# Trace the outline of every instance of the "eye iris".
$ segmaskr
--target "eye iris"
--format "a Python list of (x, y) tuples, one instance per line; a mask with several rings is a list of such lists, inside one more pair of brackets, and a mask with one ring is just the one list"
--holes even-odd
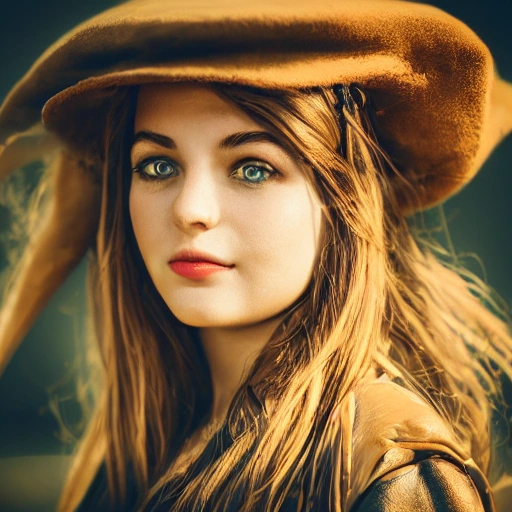
[(158, 161), (154, 166), (155, 174), (162, 176), (163, 175), (167, 175), (172, 174), (173, 170), (172, 166), (168, 163), (164, 161)]
[(265, 178), (264, 177), (264, 171), (260, 168), (252, 165), (250, 166), (246, 166), (243, 168), (243, 172), (244, 178), (248, 180), (249, 181), (260, 181)]

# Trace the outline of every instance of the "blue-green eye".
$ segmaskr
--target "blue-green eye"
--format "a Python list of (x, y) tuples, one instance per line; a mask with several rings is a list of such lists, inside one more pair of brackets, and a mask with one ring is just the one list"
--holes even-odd
[(167, 159), (151, 157), (140, 162), (137, 166), (133, 168), (133, 172), (137, 172), (142, 179), (162, 179), (177, 176), (179, 171), (177, 165)]
[(250, 183), (258, 184), (268, 180), (275, 172), (272, 168), (263, 162), (253, 161), (244, 164), (235, 169), (231, 175), (236, 179)]

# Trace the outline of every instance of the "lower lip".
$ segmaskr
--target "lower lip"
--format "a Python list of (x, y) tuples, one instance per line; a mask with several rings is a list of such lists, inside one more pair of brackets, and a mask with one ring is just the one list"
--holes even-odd
[(222, 271), (230, 270), (232, 267), (225, 266), (205, 261), (172, 261), (169, 265), (173, 272), (185, 278), (196, 280), (203, 279), (215, 273)]

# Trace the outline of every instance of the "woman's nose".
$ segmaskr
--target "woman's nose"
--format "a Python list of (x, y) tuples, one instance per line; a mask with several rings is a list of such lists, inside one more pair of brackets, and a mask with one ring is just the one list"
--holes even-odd
[(216, 186), (211, 176), (207, 176), (207, 173), (196, 173), (190, 172), (185, 175), (177, 195), (174, 200), (172, 207), (172, 211), (174, 216), (174, 221), (179, 228), (185, 231), (194, 230), (207, 230), (212, 228), (218, 223), (220, 214)]

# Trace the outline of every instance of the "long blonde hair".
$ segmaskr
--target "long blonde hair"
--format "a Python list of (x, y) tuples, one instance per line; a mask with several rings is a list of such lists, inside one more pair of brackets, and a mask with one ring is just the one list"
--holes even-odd
[[(233, 400), (226, 420), (233, 443), (220, 457), (191, 480), (175, 505), (178, 511), (213, 502), (219, 510), (243, 488), (245, 497), (238, 510), (277, 511), (294, 482), (308, 474), (305, 500), (315, 497), (315, 482), (329, 482), (335, 511), (341, 511), (342, 463), (334, 449), (328, 467), (319, 463), (333, 435), (328, 426), (328, 416), (372, 366), (393, 376), (425, 398), (449, 421), (460, 441), (484, 471), (488, 469), (490, 396), (498, 393), (494, 371), (498, 368), (512, 378), (510, 367), (512, 343), (506, 324), (480, 303), (491, 295), (477, 280), (463, 276), (436, 258), (433, 243), (416, 240), (403, 213), (405, 200), (414, 208), (416, 186), (392, 166), (372, 129), (371, 108), (360, 91), (358, 100), (336, 110), (337, 99), (330, 88), (316, 88), (305, 91), (271, 91), (239, 86), (212, 84), (213, 90), (285, 140), (304, 162), (304, 170), (324, 204), (326, 240), (308, 290), (288, 311), (286, 317), (268, 341)], [(153, 286), (139, 252), (131, 225), (127, 201), (130, 185), (129, 145), (136, 102), (136, 88), (121, 89), (110, 113), (104, 140), (103, 199), (97, 244), (90, 256), (89, 287), (96, 339), (101, 357), (101, 394), (62, 495), (60, 511), (73, 510), (81, 499), (99, 464), (105, 461), (112, 500), (121, 503), (126, 492), (127, 472), (132, 470), (145, 505), (171, 482), (168, 467), (183, 443), (207, 415), (212, 401), (210, 376), (207, 361), (193, 329), (177, 321)]]

